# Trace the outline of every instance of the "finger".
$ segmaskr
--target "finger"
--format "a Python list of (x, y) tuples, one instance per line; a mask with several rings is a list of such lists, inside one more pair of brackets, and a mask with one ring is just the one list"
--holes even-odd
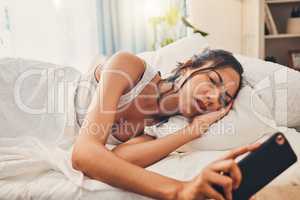
[(230, 104), (229, 102), (229, 106), (228, 104), (224, 109), (223, 107), (220, 111), (220, 116), (223, 117), (228, 113), (230, 113), (228, 112), (232, 109), (233, 103), (232, 101)]
[(210, 172), (208, 178), (209, 183), (210, 183), (214, 185), (218, 185), (222, 187), (224, 191), (225, 196), (227, 200), (232, 200), (233, 181), (233, 180), (229, 177), (221, 175), (218, 173), (211, 171)]
[(253, 196), (249, 199), (252, 200), (256, 200), (256, 198), (257, 197)]
[(231, 104), (231, 108), (232, 107), (234, 103), (234, 99), (230, 101), (229, 104), (230, 106)]
[(212, 170), (218, 172), (222, 172), (230, 174), (230, 178), (231, 177), (233, 181), (233, 185), (234, 189), (237, 189), (239, 186), (242, 180), (242, 175), (240, 170), (238, 166), (235, 162), (234, 160), (225, 160), (223, 161), (215, 162), (211, 167)]
[(258, 142), (253, 144), (248, 145), (249, 151), (252, 151), (250, 152), (257, 150), (262, 144)]
[(231, 103), (230, 102), (227, 106), (222, 108), (221, 111), (226, 112), (227, 112), (231, 109), (233, 104)]
[(235, 159), (239, 156), (244, 154), (255, 150), (259, 148), (261, 144), (259, 143), (255, 143), (257, 144), (253, 144), (246, 146), (235, 149), (231, 151), (220, 159), (219, 160)]
[(233, 107), (234, 101), (233, 100), (227, 105), (227, 109), (231, 109)]
[(226, 117), (226, 115), (230, 110), (229, 108), (227, 111), (227, 108), (223, 108), (220, 110), (215, 112), (216, 116), (216, 120), (221, 120), (225, 115)]
[(221, 108), (222, 111), (228, 111), (232, 108), (233, 104), (233, 101), (232, 101), (228, 103), (229, 104)]
[(238, 188), (240, 185), (242, 181), (242, 174), (240, 170), (240, 169), (236, 163), (235, 162), (232, 166), (232, 167), (230, 171), (230, 177), (232, 178), (233, 182), (233, 187), (235, 190), (238, 189)]
[(206, 193), (205, 191), (206, 194), (205, 194), (207, 198), (211, 199), (220, 200), (225, 200), (223, 196), (218, 192), (211, 187), (212, 186), (207, 185), (205, 189)]

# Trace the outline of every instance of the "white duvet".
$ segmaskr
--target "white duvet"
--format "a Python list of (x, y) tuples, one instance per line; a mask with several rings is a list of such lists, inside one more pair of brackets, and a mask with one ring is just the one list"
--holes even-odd
[[(53, 65), (31, 61), (27, 61), (11, 59), (5, 59), (0, 62), (0, 76), (1, 96), (0, 107), (1, 113), (0, 118), (1, 122), (0, 153), (0, 199), (64, 199), (68, 200), (79, 199), (139, 199), (146, 198), (132, 193), (113, 188), (98, 181), (87, 178), (80, 172), (73, 169), (70, 162), (71, 148), (76, 136), (76, 128), (73, 113), (73, 97), (80, 74), (71, 68), (57, 68)], [(209, 163), (225, 153), (225, 151), (195, 151), (197, 152), (182, 154), (174, 153), (167, 158), (152, 166), (148, 169), (164, 175), (183, 180), (188, 180), (198, 174), (201, 169)], [(300, 174), (299, 164), (296, 164), (271, 184), (287, 185), (300, 184)], [(292, 129), (283, 129), (298, 155), (300, 155), (300, 134)], [(20, 102), (15, 101), (15, 92), (17, 87), (22, 88), (19, 98)], [(20, 85), (16, 84), (21, 76), (25, 76)], [(49, 77), (55, 78), (49, 81)], [(27, 79), (28, 73), (31, 78)], [(61, 94), (68, 94), (67, 97)], [(66, 93), (62, 92), (68, 90)]]
[[(70, 162), (70, 152), (62, 149), (47, 146), (32, 138), (22, 139), (1, 139), (0, 158), (1, 167), (0, 178), (0, 195), (1, 199), (7, 199), (11, 200), (16, 199), (64, 199), (68, 200), (81, 199), (86, 199), (90, 200), (97, 199), (138, 199), (145, 198), (138, 195), (120, 190), (90, 179), (84, 176), (79, 172), (72, 169)], [(156, 164), (148, 169), (167, 176), (182, 180), (188, 180), (198, 174), (201, 169), (209, 163), (225, 153), (224, 151), (199, 151), (187, 154), (174, 154)], [(271, 185), (278, 185), (283, 186), (300, 185), (300, 168), (299, 163), (297, 163), (274, 181)], [(285, 134), (291, 142), (299, 157), (300, 154), (300, 147), (297, 143), (300, 139), (300, 134), (291, 129)]]

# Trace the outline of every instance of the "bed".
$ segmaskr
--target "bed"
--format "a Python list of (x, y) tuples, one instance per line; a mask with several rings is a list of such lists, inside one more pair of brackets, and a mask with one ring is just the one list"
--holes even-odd
[[(0, 141), (0, 199), (50, 199), (86, 199), (90, 200), (97, 199), (150, 199), (142, 196), (111, 187), (98, 181), (90, 179), (71, 167), (70, 158), (74, 141), (78, 132), (78, 127), (74, 118), (74, 93), (81, 75), (79, 72), (69, 67), (62, 67), (42, 62), (8, 58), (1, 59), (0, 66), (1, 97), (0, 108), (1, 112), (0, 119), (2, 130)], [(298, 115), (295, 111), (283, 121), (278, 115), (283, 114), (282, 110), (277, 114), (277, 107), (269, 107), (266, 102), (271, 101), (269, 90), (254, 96), (259, 102), (254, 103), (264, 113), (259, 115), (255, 112), (252, 116), (247, 109), (248, 105), (242, 99), (249, 96), (239, 95), (241, 99), (232, 112), (221, 123), (231, 122), (237, 125), (236, 134), (208, 135), (176, 152), (147, 169), (181, 180), (188, 180), (197, 175), (202, 168), (232, 148), (253, 142), (263, 137), (254, 133), (264, 133), (265, 136), (279, 130), (285, 134), (298, 156), (300, 155), (300, 133), (296, 131)], [(167, 74), (170, 70), (167, 66), (174, 66), (176, 61), (185, 59), (196, 52), (209, 46), (201, 36), (193, 36), (176, 43), (180, 48), (173, 46), (162, 49), (157, 53), (149, 52), (138, 55), (154, 66), (160, 66), (163, 74)], [(296, 163), (257, 195), (257, 199), (261, 200), (270, 199), (274, 200), (281, 199), (296, 199), (300, 193), (300, 164)], [(246, 78), (248, 86), (248, 90), (255, 91), (256, 73), (246, 67)], [(266, 76), (266, 70), (260, 67), (270, 65), (263, 61), (257, 61), (258, 70), (262, 70), (260, 74), (262, 80)], [(297, 100), (297, 95), (290, 98), (292, 106)], [(251, 119), (256, 128), (247, 126)], [(208, 132), (212, 133), (218, 130), (217, 126)], [(266, 110), (271, 110), (270, 114), (266, 116)], [(300, 79), (297, 73), (295, 81)], [(19, 92), (15, 100), (15, 91)], [(49, 106), (48, 102), (56, 102)], [(277, 71), (282, 67), (276, 66)], [(250, 91), (244, 90), (245, 95)], [(246, 62), (248, 58), (241, 59)], [(251, 105), (253, 104), (253, 98), (251, 98)], [(290, 85), (296, 85), (293, 81)], [(229, 137), (233, 135), (234, 139)]]
[[(80, 187), (66, 177), (66, 175), (61, 172), (50, 169), (39, 173), (23, 175), (22, 176), (3, 179), (0, 180), (0, 195), (1, 199), (54, 199), (68, 199), (72, 200), (77, 199), (84, 199), (88, 200), (99, 199), (148, 199), (148, 198), (107, 186), (97, 186), (93, 183), (85, 184), (90, 190)], [(194, 176), (207, 164), (224, 153), (224, 151), (197, 151), (199, 152), (187, 153), (174, 153), (167, 158), (152, 166), (148, 169), (170, 177), (176, 178), (182, 180), (188, 180)], [(294, 200), (298, 199), (300, 184), (300, 174), (299, 163), (291, 168), (275, 180), (256, 196), (258, 200), (263, 199), (277, 200), (285, 199)], [(290, 141), (294, 141), (293, 146), (300, 156), (300, 144), (296, 144), (300, 139), (300, 134), (291, 130), (287, 135)]]

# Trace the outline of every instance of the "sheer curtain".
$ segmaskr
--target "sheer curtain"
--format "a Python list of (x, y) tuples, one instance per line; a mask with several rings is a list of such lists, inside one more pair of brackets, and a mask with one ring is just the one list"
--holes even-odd
[[(0, 57), (6, 56), (26, 58), (75, 67), (81, 71), (85, 72), (97, 54), (110, 55), (120, 50), (126, 50), (136, 53), (148, 50), (153, 50), (154, 38), (154, 33), (149, 23), (150, 18), (164, 14), (166, 10), (172, 6), (178, 7), (184, 15), (185, 9), (185, 0), (87, 0), (28, 0), (24, 1), (18, 0), (0, 0)], [(186, 35), (184, 30), (179, 36)]]
[(8, 0), (1, 0), (0, 3), (0, 57), (6, 57), (12, 55), (11, 38), (11, 27), (10, 20), (8, 10)]
[[(0, 0), (0, 27), (3, 20), (3, 7), (7, 8), (7, 12), (9, 16), (10, 23), (10, 27), (9, 31), (6, 30), (5, 35), (2, 30), (0, 34), (6, 36), (4, 41), (6, 45), (5, 56), (18, 57), (56, 63), (56, 64), (72, 66), (82, 71), (86, 70), (92, 61), (99, 52), (98, 47), (98, 41), (96, 15), (96, 0), (41, 0), (27, 0), (23, 1), (17, 0)], [(0, 57), (4, 55), (2, 53)]]
[[(148, 50), (153, 50), (154, 36), (154, 32), (149, 23), (149, 19), (152, 17), (163, 15), (171, 6), (176, 7), (180, 10), (182, 15), (186, 14), (185, 0), (163, 0), (165, 1), (157, 0), (96, 0), (97, 10), (98, 31), (99, 41), (99, 49), (101, 54), (110, 55), (120, 50), (127, 50), (136, 53)], [(187, 32), (181, 28), (180, 37), (184, 36)]]

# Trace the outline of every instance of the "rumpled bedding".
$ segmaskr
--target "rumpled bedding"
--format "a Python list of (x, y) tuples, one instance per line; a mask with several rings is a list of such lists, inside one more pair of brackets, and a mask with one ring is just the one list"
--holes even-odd
[[(31, 138), (20, 140), (1, 140), (0, 156), (1, 158), (0, 189), (0, 195), (1, 199), (78, 199), (86, 199), (90, 200), (97, 199), (149, 199), (135, 194), (111, 187), (98, 181), (92, 180), (82, 175), (82, 173), (72, 169), (70, 161), (70, 151), (42, 145), (39, 141)], [(182, 180), (189, 180), (200, 172), (203, 167), (225, 153), (224, 151), (199, 151), (195, 152), (182, 154), (175, 153), (147, 169), (170, 177)], [(296, 185), (300, 186), (300, 167), (298, 163), (272, 182), (268, 188), (279, 187), (292, 187)], [(300, 139), (300, 134), (291, 130), (286, 130), (286, 134), (299, 157), (300, 153), (300, 147), (297, 143)]]
[[(0, 118), (1, 129), (0, 148), (0, 199), (7, 199), (11, 200), (18, 199), (90, 199), (148, 199), (148, 198), (112, 187), (98, 181), (90, 179), (72, 168), (70, 161), (72, 146), (78, 130), (74, 117), (74, 103), (72, 98), (76, 90), (76, 84), (80, 77), (80, 73), (71, 68), (64, 67), (60, 68), (54, 65), (32, 61), (26, 61), (19, 59), (5, 59), (0, 61), (0, 93), (1, 97), (0, 106), (1, 113)], [(200, 170), (209, 163), (225, 153), (224, 151), (198, 151), (187, 153), (175, 153), (147, 169), (161, 174), (181, 180), (188, 180), (198, 174)], [(300, 175), (299, 162), (272, 183), (274, 185), (300, 185)], [(300, 141), (300, 134), (292, 129), (281, 128), (287, 136), (298, 155), (300, 155), (300, 145), (296, 143)], [(15, 100), (16, 94), (19, 100)]]

